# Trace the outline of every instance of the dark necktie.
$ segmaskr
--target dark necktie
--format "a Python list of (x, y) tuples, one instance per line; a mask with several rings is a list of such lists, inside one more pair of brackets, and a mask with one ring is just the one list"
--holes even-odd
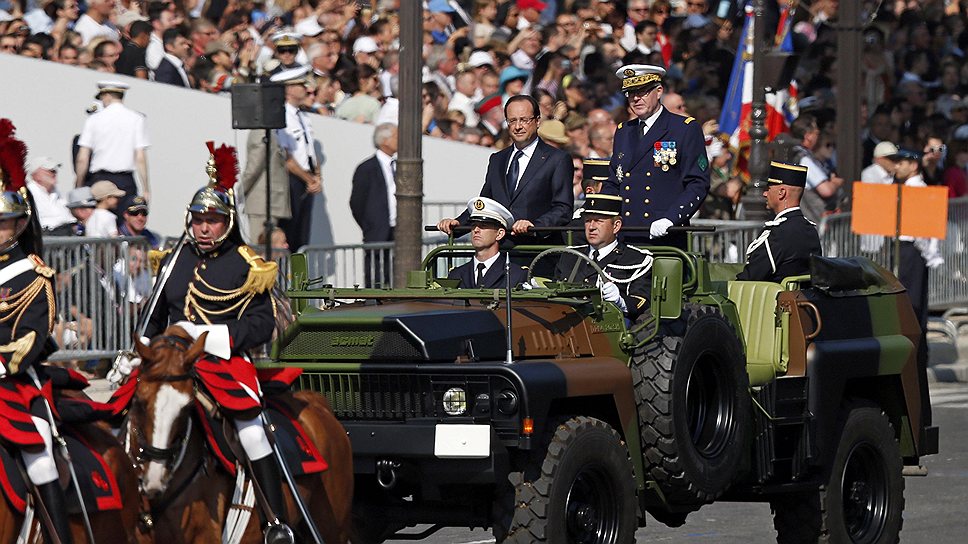
[(597, 263), (599, 259), (599, 251), (596, 249), (594, 249), (592, 253), (592, 259)]
[(476, 285), (480, 288), (483, 284), (483, 280), (485, 265), (484, 263), (478, 263), (477, 266)]
[(391, 172), (394, 179), (395, 180), (396, 169), (397, 165), (397, 161), (395, 158), (390, 161)]
[(519, 171), (519, 160), (523, 155), (523, 151), (517, 150), (512, 159), (510, 164), (506, 178), (509, 196), (513, 196), (515, 188), (517, 183)]

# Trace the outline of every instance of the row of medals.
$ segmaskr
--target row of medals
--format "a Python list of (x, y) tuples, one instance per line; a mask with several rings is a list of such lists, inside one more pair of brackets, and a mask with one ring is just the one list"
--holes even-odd
[(662, 171), (668, 171), (670, 167), (676, 165), (677, 161), (677, 151), (675, 147), (675, 142), (656, 142), (654, 149), (654, 160), (655, 166), (661, 166)]

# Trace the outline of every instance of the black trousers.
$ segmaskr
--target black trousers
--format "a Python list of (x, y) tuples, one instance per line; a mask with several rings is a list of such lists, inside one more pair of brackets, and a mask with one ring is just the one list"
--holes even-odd
[(303, 246), (308, 244), (310, 239), (314, 195), (307, 192), (306, 184), (298, 177), (290, 173), (289, 179), (291, 219), (279, 219), (279, 225), (286, 235), (289, 248), (294, 252)]
[(932, 420), (931, 409), (926, 369), (928, 365), (928, 349), (926, 335), (928, 319), (928, 268), (920, 252), (913, 242), (900, 242), (900, 261), (898, 278), (907, 290), (916, 317), (921, 328), (921, 334), (917, 354), (917, 367), (921, 388), (921, 397), (922, 419), (923, 425), (930, 425)]
[(90, 186), (98, 181), (105, 180), (113, 182), (117, 187), (128, 195), (137, 195), (138, 191), (133, 172), (129, 171), (119, 172), (115, 172), (101, 170), (89, 173), (85, 181), (85, 185)]
[[(391, 253), (390, 249), (373, 249), (364, 251), (364, 288), (379, 288), (390, 287), (392, 282), (391, 271)], [(391, 226), (390, 233), (390, 239), (385, 241), (394, 241), (394, 230)]]

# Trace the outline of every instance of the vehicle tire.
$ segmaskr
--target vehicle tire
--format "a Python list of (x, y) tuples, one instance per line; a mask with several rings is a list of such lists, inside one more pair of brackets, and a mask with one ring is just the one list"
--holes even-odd
[(577, 415), (550, 428), (542, 450), (544, 455), (535, 457), (522, 472), (513, 472), (508, 476), (514, 495), (512, 510), (498, 513), (510, 516), (493, 522), (496, 541), (511, 544), (542, 542), (577, 544), (631, 544), (637, 527), (637, 504), (634, 475), (627, 448), (616, 431), (602, 420)]
[(877, 406), (856, 405), (847, 410), (837, 451), (833, 460), (829, 481), (817, 492), (803, 493), (771, 500), (778, 543), (785, 544), (812, 543), (893, 544), (898, 542), (903, 520), (904, 498), (904, 484), (901, 453), (892, 427), (887, 417)]
[[(633, 353), (631, 367), (638, 411), (640, 432), (647, 478), (657, 482), (670, 505), (679, 510), (694, 510), (718, 497), (730, 487), (747, 464), (751, 423), (749, 383), (742, 346), (735, 329), (717, 308), (688, 304), (684, 310), (685, 331), (682, 337), (668, 336), (661, 337)], [(680, 516), (665, 516), (656, 511), (656, 519), (668, 518), (672, 527), (681, 524)]]

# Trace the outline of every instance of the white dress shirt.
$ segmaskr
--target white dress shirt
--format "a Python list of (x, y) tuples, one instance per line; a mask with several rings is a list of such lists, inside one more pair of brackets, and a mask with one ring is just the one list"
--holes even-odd
[(473, 262), (472, 275), (476, 281), (478, 265), (482, 263), (484, 264), (484, 268), (481, 274), (482, 279), (485, 276), (501, 254), (500, 250), (494, 255), (486, 260), (482, 261), (478, 260), (476, 256), (473, 258)]
[[(518, 175), (515, 184), (515, 190), (517, 190), (519, 183), (529, 164), (537, 145), (538, 138), (535, 138), (530, 144), (521, 150), (523, 153), (518, 160)], [(511, 166), (510, 161), (514, 159), (515, 153), (516, 155), (519, 150), (515, 147), (511, 152), (508, 165), (505, 170), (505, 180)]]
[(288, 152), (302, 169), (308, 172), (313, 170), (319, 165), (314, 146), (315, 138), (311, 122), (306, 114), (287, 102), (285, 106), (286, 120), (286, 129), (277, 129), (276, 133), (280, 146)]
[(26, 180), (27, 187), (33, 197), (37, 215), (42, 228), (50, 230), (66, 224), (70, 224), (76, 221), (72, 214), (71, 214), (64, 201), (56, 191), (49, 192), (39, 184), (31, 179)]
[(892, 184), (894, 180), (894, 175), (886, 170), (877, 163), (873, 163), (862, 170), (861, 177), (861, 181), (865, 183), (888, 184)]
[(643, 129), (643, 135), (647, 134), (649, 130), (655, 123), (658, 117), (662, 112), (665, 108), (661, 104), (658, 109), (651, 115), (647, 118), (642, 121)]
[(92, 154), (88, 172), (96, 172), (101, 170), (113, 172), (130, 172), (135, 170), (135, 150), (147, 148), (150, 144), (145, 127), (145, 117), (141, 114), (129, 109), (120, 102), (114, 102), (99, 112), (89, 116), (86, 120), (78, 141), (78, 145), (91, 149)]
[(378, 149), (376, 152), (376, 156), (381, 168), (386, 183), (387, 199), (389, 214), (389, 223), (392, 228), (396, 226), (397, 213), (396, 206), (394, 168), (393, 162), (397, 159), (395, 156), (391, 156)]
[(164, 58), (165, 54), (162, 38), (153, 33), (151, 33), (148, 45), (147, 46), (145, 56), (147, 67), (152, 71), (156, 70), (162, 59)]
[(116, 41), (120, 41), (120, 35), (114, 27), (106, 23), (99, 23), (85, 13), (75, 23), (73, 30), (81, 35), (83, 46), (87, 46), (92, 40), (98, 37), (104, 37)]

